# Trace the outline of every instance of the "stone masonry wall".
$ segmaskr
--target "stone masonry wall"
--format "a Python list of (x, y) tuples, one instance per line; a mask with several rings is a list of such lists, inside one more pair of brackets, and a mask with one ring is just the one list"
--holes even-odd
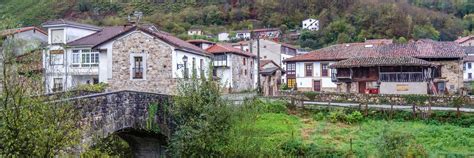
[[(246, 90), (253, 90), (254, 79), (255, 79), (252, 74), (253, 71), (251, 61), (252, 61), (255, 65), (256, 63), (253, 58), (249, 57), (232, 54), (231, 63), (232, 61), (232, 76), (233, 80), (232, 81), (233, 83), (232, 92), (240, 92)], [(243, 63), (244, 57), (246, 61), (246, 63), (244, 66)]]
[(458, 93), (460, 92), (460, 88), (463, 87), (463, 78), (462, 61), (460, 60), (451, 60), (449, 61), (431, 61), (434, 63), (442, 65), (441, 74), (443, 80), (444, 78), (447, 82), (446, 83), (446, 87), (449, 93), (452, 94)]
[[(150, 92), (164, 94), (174, 94), (177, 84), (177, 80), (172, 77), (172, 56), (173, 48), (168, 45), (164, 42), (156, 38), (151, 37), (139, 32), (135, 32), (114, 42), (113, 46), (112, 59), (113, 68), (112, 71), (112, 78), (108, 80), (110, 86), (108, 90), (112, 91), (125, 90), (132, 90)], [(132, 52), (136, 54), (142, 53), (142, 49), (146, 55), (147, 53), (146, 62), (146, 67), (144, 68), (146, 80), (132, 80), (130, 70), (131, 66), (130, 61), (130, 55)]]

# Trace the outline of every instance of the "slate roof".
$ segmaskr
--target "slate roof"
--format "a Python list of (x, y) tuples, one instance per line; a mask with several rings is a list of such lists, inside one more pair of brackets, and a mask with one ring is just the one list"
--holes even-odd
[(468, 56), (464, 57), (464, 62), (474, 62), (474, 55), (466, 55)]
[(90, 46), (94, 48), (107, 42), (115, 39), (127, 33), (132, 31), (139, 30), (156, 37), (181, 50), (208, 56), (209, 54), (204, 50), (192, 44), (182, 40), (166, 32), (162, 31), (158, 31), (148, 28), (150, 27), (126, 26), (128, 27), (120, 26), (116, 26), (114, 27), (107, 27), (102, 29), (98, 32), (84, 37), (68, 43), (68, 45), (73, 46), (85, 45)]
[(463, 48), (465, 53), (468, 54), (474, 54), (474, 46), (464, 46)]
[(355, 58), (352, 58), (345, 60), (340, 61), (329, 66), (332, 68), (345, 68), (360, 67), (364, 67), (385, 66), (435, 66), (435, 64), (430, 63), (430, 62), (412, 57), (359, 57)]
[(474, 35), (472, 35), (468, 36), (459, 38), (456, 40), (455, 41), (455, 42), (460, 44), (465, 42), (469, 40), (474, 38)]
[[(259, 68), (260, 67), (262, 67), (268, 64), (274, 62), (271, 60), (260, 60)], [(276, 64), (275, 63), (275, 65), (276, 65)]]
[(251, 53), (240, 50), (241, 49), (234, 48), (231, 46), (223, 44), (216, 44), (206, 49), (206, 51), (212, 54), (225, 53), (233, 53), (239, 55), (250, 57), (255, 57), (255, 55), (251, 54)]
[(463, 49), (457, 43), (451, 42), (439, 42), (431, 40), (421, 40), (414, 42), (410, 42), (406, 44), (377, 44), (357, 43), (339, 44), (316, 50), (309, 53), (284, 60), (287, 62), (290, 61), (296, 62), (297, 61), (336, 61), (359, 57), (377, 57), (381, 56), (396, 57), (401, 57), (408, 56), (412, 57), (425, 59), (432, 58), (461, 58), (465, 55)]
[(124, 32), (126, 32), (133, 28), (130, 26), (126, 27), (122, 26), (115, 26), (113, 27), (106, 27), (97, 32), (92, 34), (70, 42), (67, 44), (70, 46), (90, 46), (94, 47), (105, 42), (106, 41)]
[(264, 76), (273, 75), (277, 70), (281, 70), (283, 73), (283, 70), (278, 67), (272, 67), (268, 68), (265, 69), (261, 70), (260, 69), (260, 74)]
[(209, 40), (198, 39), (194, 39), (192, 40), (187, 40), (188, 43), (208, 43), (213, 44), (216, 42), (207, 41)]
[(48, 27), (54, 25), (68, 25), (80, 27), (87, 28), (95, 30), (98, 30), (102, 28), (97, 26), (92, 25), (79, 23), (62, 19), (57, 19), (55, 20), (51, 20), (46, 22), (42, 24), (44, 28), (45, 27)]

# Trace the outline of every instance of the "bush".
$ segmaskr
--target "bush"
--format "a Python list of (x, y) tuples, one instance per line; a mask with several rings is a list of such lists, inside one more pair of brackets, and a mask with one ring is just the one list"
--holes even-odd
[(290, 89), (286, 83), (282, 83), (280, 87), (280, 90), (289, 90)]
[(358, 111), (353, 111), (351, 114), (347, 115), (346, 114), (345, 121), (345, 122), (349, 124), (358, 123), (362, 121), (363, 119), (363, 118), (362, 114)]
[(312, 143), (312, 144), (309, 145), (306, 150), (307, 150), (305, 156), (310, 157), (323, 157), (327, 158), (338, 157), (345, 157), (346, 154), (343, 152), (339, 150), (333, 149), (335, 148), (325, 147), (319, 147)]
[(287, 155), (296, 156), (304, 156), (304, 153), (305, 155), (307, 149), (301, 140), (293, 139), (291, 139), (281, 144), (280, 148), (285, 152), (283, 153), (287, 153)]
[(320, 94), (318, 92), (314, 92), (310, 91), (312, 92), (305, 92), (302, 94), (310, 100), (315, 100), (317, 95)]
[(318, 112), (313, 115), (313, 119), (316, 121), (320, 121), (325, 119), (325, 116), (323, 112)]
[(422, 145), (416, 143), (415, 140), (414, 136), (408, 133), (400, 131), (388, 129), (385, 129), (380, 136), (376, 141), (378, 145), (378, 150), (379, 156), (384, 157), (417, 157), (422, 156), (420, 157), (426, 156), (426, 152), (423, 147)]
[(97, 84), (86, 84), (80, 85), (75, 88), (75, 90), (83, 91), (98, 92), (104, 92), (108, 85), (105, 83), (101, 83)]
[(338, 110), (330, 112), (327, 118), (328, 118), (330, 122), (334, 123), (339, 122), (344, 122), (346, 117), (346, 116), (343, 111), (344, 110)]

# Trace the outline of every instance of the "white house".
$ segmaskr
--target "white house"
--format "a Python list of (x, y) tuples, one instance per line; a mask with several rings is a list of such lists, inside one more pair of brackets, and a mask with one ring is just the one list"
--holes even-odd
[(195, 39), (191, 40), (185, 41), (192, 44), (204, 50), (205, 50), (213, 45), (215, 45), (215, 43), (213, 42), (201, 39)]
[(230, 34), (226, 32), (222, 32), (218, 34), (218, 41), (229, 41), (230, 40), (229, 35)]
[(464, 69), (463, 78), (464, 82), (470, 83), (470, 82), (474, 81), (474, 55), (466, 55), (468, 56), (464, 57)]
[[(46, 22), (42, 26), (48, 30), (48, 44), (43, 54), (43, 67), (45, 70), (44, 76), (45, 84), (45, 89), (47, 93), (66, 90), (78, 84), (91, 83), (98, 83), (98, 64), (99, 52), (92, 50), (90, 46), (89, 47), (85, 46), (81, 48), (69, 48), (68, 43), (81, 38), (95, 33), (101, 30), (102, 28), (90, 25), (73, 22), (60, 19)], [(73, 55), (73, 49), (75, 55)]]
[(66, 90), (69, 90), (81, 84), (90, 84), (102, 82), (110, 84), (108, 90), (131, 90), (144, 91), (168, 94), (173, 94), (177, 83), (177, 79), (190, 77), (195, 70), (205, 71), (210, 61), (210, 55), (203, 50), (191, 44), (174, 37), (168, 33), (155, 30), (147, 27), (129, 26), (119, 26), (102, 28), (63, 20), (48, 21), (44, 25), (50, 33), (48, 49), (44, 52), (43, 61), (44, 68), (46, 69), (45, 82), (47, 93)]
[(220, 79), (222, 85), (226, 88), (227, 92), (238, 92), (248, 90), (252, 90), (256, 88), (257, 76), (257, 67), (255, 55), (252, 54), (233, 47), (229, 45), (217, 44), (205, 50), (214, 55), (213, 63), (214, 69), (213, 75)]
[(313, 31), (318, 31), (319, 29), (319, 20), (310, 18), (309, 19), (303, 20), (302, 23), (302, 29), (305, 29)]
[(188, 31), (188, 35), (190, 36), (197, 35), (202, 36), (203, 35), (203, 31), (200, 29), (191, 29), (189, 30)]
[(31, 27), (25, 27), (21, 28), (11, 29), (0, 31), (0, 35), (8, 40), (16, 40), (15, 44), (17, 43), (21, 45), (15, 45), (14, 47), (14, 51), (15, 55), (23, 55), (23, 54), (36, 49), (41, 48), (43, 44), (47, 44), (48, 42), (48, 33), (39, 28), (33, 26)]

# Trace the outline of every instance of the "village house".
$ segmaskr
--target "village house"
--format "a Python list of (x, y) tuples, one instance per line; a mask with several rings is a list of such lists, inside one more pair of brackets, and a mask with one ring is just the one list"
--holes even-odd
[(252, 35), (251, 36), (255, 38), (258, 37), (259, 39), (263, 39), (272, 40), (277, 42), (280, 41), (281, 36), (282, 34), (279, 28), (263, 28), (261, 29), (256, 29), (252, 31)]
[(261, 60), (260, 63), (260, 79), (262, 88), (262, 92), (264, 96), (278, 96), (279, 94), (279, 89), (282, 82), (282, 76), (284, 73), (283, 69), (274, 62), (271, 60)]
[(318, 31), (319, 29), (319, 20), (311, 18), (307, 19), (302, 21), (302, 27), (303, 31), (304, 29), (314, 31)]
[(241, 41), (239, 42), (230, 44), (233, 46), (231, 47), (233, 47), (241, 50), (246, 52), (250, 52), (250, 41)]
[(63, 20), (46, 21), (43, 25), (50, 33), (49, 40), (49, 44), (43, 56), (43, 65), (46, 70), (45, 81), (46, 93), (69, 90), (82, 84), (90, 84), (102, 82), (109, 84), (108, 91), (125, 90), (135, 90), (168, 94), (173, 94), (179, 78), (190, 78), (192, 72), (201, 71), (207, 71), (207, 66), (210, 62), (211, 56), (203, 50), (191, 44), (174, 37), (168, 33), (156, 30), (154, 27), (124, 26), (104, 27), (104, 28)]
[(218, 41), (222, 42), (227, 41), (231, 40), (230, 39), (229, 34), (228, 32), (222, 32), (220, 33), (219, 33), (217, 37), (218, 37)]
[(474, 35), (469, 35), (471, 36), (461, 37), (454, 41), (457, 43), (461, 45), (462, 46), (474, 46)]
[(194, 39), (192, 40), (188, 40), (187, 42), (192, 44), (204, 50), (210, 47), (216, 43), (210, 41), (199, 39)]
[[(9, 40), (15, 40), (13, 53), (16, 55), (22, 55), (31, 51), (38, 49), (40, 49), (43, 45), (48, 43), (48, 33), (45, 31), (39, 28), (32, 26), (30, 27), (25, 27), (13, 29), (4, 30), (0, 31), (0, 37), (4, 38), (8, 41)], [(4, 42), (5, 45), (9, 42)]]
[(213, 60), (213, 67), (214, 65), (213, 73), (221, 82), (222, 86), (225, 88), (226, 92), (239, 92), (249, 90), (254, 90), (256, 87), (257, 67), (255, 55), (252, 54), (233, 47), (230, 45), (220, 44), (216, 44), (207, 49), (206, 51), (214, 55)]
[[(453, 42), (439, 42), (431, 40), (419, 40), (403, 44), (397, 44), (380, 42), (339, 44), (317, 50), (307, 54), (288, 59), (287, 74), (288, 82), (295, 79), (295, 85), (289, 85), (290, 87), (296, 85), (297, 89), (303, 91), (328, 91), (339, 92), (362, 93), (401, 94), (449, 94), (459, 93), (463, 86), (462, 79), (462, 70), (461, 66), (464, 53), (461, 47)], [(294, 64), (296, 68), (290, 67), (289, 64)], [(290, 70), (294, 71), (294, 75), (290, 75)]]
[(188, 32), (189, 37), (190, 36), (194, 36), (195, 35), (200, 36), (204, 35), (203, 31), (200, 29), (189, 29)]

